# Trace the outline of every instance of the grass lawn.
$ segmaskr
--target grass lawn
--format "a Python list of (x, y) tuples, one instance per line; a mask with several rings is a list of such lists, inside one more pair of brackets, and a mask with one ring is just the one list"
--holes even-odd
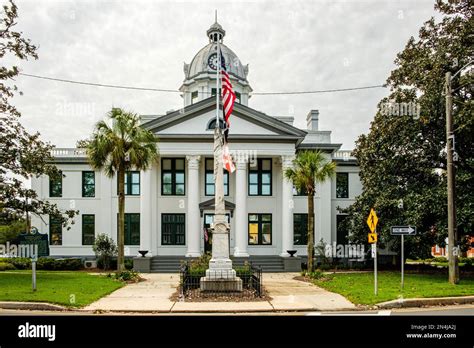
[(474, 295), (474, 278), (463, 278), (458, 285), (450, 285), (446, 275), (432, 274), (405, 274), (405, 284), (403, 292), (400, 285), (401, 277), (399, 272), (378, 272), (378, 295), (374, 296), (374, 276), (373, 272), (367, 273), (346, 273), (332, 274), (326, 279), (314, 280), (314, 284), (333, 292), (341, 294), (356, 304), (372, 304), (397, 299), (401, 297), (406, 298), (438, 297), (457, 296)]
[(72, 307), (82, 307), (91, 303), (125, 285), (121, 282), (101, 275), (93, 275), (83, 272), (41, 271), (37, 271), (37, 292), (32, 291), (32, 281), (31, 271), (6, 271), (0, 273), (0, 301), (44, 302), (47, 302)]

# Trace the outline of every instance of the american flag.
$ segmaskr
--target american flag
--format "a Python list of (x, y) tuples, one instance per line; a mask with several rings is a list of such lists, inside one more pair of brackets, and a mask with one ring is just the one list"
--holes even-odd
[(235, 170), (235, 166), (230, 155), (228, 144), (228, 137), (230, 125), (229, 119), (231, 114), (233, 110), (236, 97), (228, 74), (226, 68), (225, 60), (223, 56), (221, 50), (220, 58), (221, 56), (222, 90), (222, 94), (223, 106), (225, 125), (224, 135), (223, 156), (223, 163), (226, 170), (232, 174)]
[(204, 238), (207, 243), (209, 239), (208, 232), (207, 228), (204, 228)]
[(225, 61), (221, 51), (221, 56), (222, 90), (222, 97), (223, 103), (224, 117), (227, 129), (230, 129), (230, 124), (229, 119), (233, 109), (236, 97), (231, 83), (230, 78), (227, 72)]

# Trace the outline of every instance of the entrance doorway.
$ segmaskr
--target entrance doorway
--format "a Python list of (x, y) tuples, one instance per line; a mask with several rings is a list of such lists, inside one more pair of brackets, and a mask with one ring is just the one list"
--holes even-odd
[[(210, 228), (212, 223), (213, 223), (214, 218), (214, 214), (204, 214), (204, 226), (203, 230), (204, 236), (204, 253), (208, 253), (207, 252), (211, 253), (212, 251), (212, 233)], [(230, 214), (228, 213), (224, 215), (226, 215), (227, 223), (231, 224), (230, 223)]]

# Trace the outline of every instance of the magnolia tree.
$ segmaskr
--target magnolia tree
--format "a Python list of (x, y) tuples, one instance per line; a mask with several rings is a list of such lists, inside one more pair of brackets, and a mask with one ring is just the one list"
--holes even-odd
[[(443, 17), (437, 22), (433, 17), (421, 27), (418, 38), (411, 37), (402, 52), (397, 55), (394, 69), (386, 81), (392, 92), (379, 103), (379, 110), (371, 124), (369, 134), (359, 136), (354, 154), (359, 164), (363, 192), (349, 209), (343, 209), (349, 216), (344, 222), (353, 242), (367, 243), (367, 230), (366, 219), (373, 206), (379, 218), (377, 229), (381, 246), (400, 251), (400, 237), (390, 236), (390, 225), (412, 225), (418, 227), (418, 234), (405, 239), (405, 254), (409, 257), (429, 257), (433, 244), (444, 245), (447, 234), (446, 138), (445, 77), (446, 72), (454, 73), (474, 59), (474, 47), (472, 43), (473, 6), (468, 0), (455, 1), (437, 1), (435, 7)], [(473, 209), (474, 205), (474, 159), (473, 155), (474, 133), (473, 75), (468, 69), (453, 80), (453, 110), (456, 159), (455, 164), (457, 194), (456, 199), (457, 231), (461, 252), (468, 246), (468, 237), (474, 229)]]

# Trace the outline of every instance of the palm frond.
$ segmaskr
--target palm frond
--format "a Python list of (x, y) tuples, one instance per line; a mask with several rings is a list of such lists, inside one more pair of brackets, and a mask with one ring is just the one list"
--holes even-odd
[(335, 172), (335, 163), (327, 160), (321, 151), (314, 151), (306, 150), (298, 153), (293, 163), (293, 168), (290, 168), (285, 171), (284, 175), (287, 179), (292, 181), (295, 187), (301, 190), (305, 190), (309, 193), (313, 193), (315, 190), (316, 183), (324, 181), (333, 176)]
[(106, 114), (113, 123), (110, 127), (104, 120), (97, 123), (92, 139), (87, 149), (89, 162), (94, 169), (103, 170), (107, 176), (114, 176), (120, 167), (129, 170), (133, 168), (140, 170), (147, 169), (158, 157), (158, 150), (157, 145), (158, 139), (153, 133), (148, 130), (144, 129), (140, 126), (140, 118), (136, 113), (126, 112), (119, 108), (114, 108)]

